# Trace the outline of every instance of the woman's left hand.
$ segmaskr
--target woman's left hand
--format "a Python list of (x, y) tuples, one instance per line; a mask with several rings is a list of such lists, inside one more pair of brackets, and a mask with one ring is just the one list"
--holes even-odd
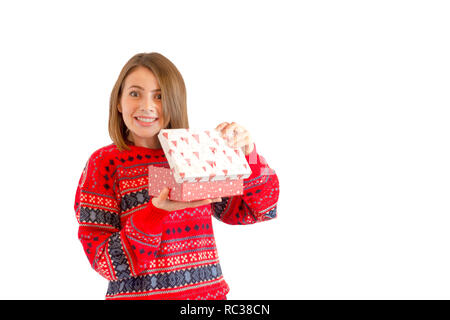
[(245, 155), (249, 155), (253, 151), (254, 147), (254, 143), (249, 132), (245, 128), (238, 124), (234, 122), (230, 123), (226, 122), (222, 122), (224, 123), (219, 124), (216, 128), (221, 134), (230, 147), (235, 148), (241, 148)]

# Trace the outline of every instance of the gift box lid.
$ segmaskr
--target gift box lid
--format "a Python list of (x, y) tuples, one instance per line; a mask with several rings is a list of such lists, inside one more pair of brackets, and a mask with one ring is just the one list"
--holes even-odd
[(244, 154), (240, 148), (233, 148), (229, 147), (226, 141), (221, 137), (220, 132), (214, 129), (161, 129), (158, 135), (159, 140), (163, 149), (170, 167), (173, 173), (176, 183), (226, 180), (243, 179), (247, 178), (251, 175), (251, 171)]

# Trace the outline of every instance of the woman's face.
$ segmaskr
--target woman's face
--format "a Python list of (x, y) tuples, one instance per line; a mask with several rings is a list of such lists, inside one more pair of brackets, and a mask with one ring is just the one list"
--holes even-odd
[[(162, 128), (163, 121), (161, 95), (160, 87), (157, 80), (152, 71), (145, 67), (139, 66), (129, 73), (125, 79), (123, 89), (118, 108), (129, 131), (128, 139), (134, 142), (135, 145), (154, 149), (161, 148), (157, 135)], [(152, 122), (148, 122), (154, 119), (156, 119)]]

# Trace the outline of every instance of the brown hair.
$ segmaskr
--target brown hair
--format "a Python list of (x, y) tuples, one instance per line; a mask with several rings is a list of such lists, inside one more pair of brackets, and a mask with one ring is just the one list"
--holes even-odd
[(174, 64), (164, 56), (155, 52), (150, 53), (140, 53), (135, 55), (125, 64), (120, 73), (111, 93), (110, 99), (109, 118), (109, 134), (114, 143), (120, 151), (129, 150), (128, 144), (133, 144), (127, 137), (128, 130), (118, 109), (118, 105), (120, 101), (125, 79), (130, 72), (139, 66), (147, 67), (155, 76), (161, 89), (162, 101), (163, 128), (171, 129), (182, 128), (189, 129), (187, 110), (185, 83), (180, 73)]

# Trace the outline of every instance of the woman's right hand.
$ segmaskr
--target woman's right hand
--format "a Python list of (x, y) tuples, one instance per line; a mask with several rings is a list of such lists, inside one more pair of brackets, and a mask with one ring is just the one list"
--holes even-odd
[(153, 197), (151, 200), (154, 206), (160, 209), (168, 211), (175, 211), (184, 209), (189, 208), (201, 206), (209, 204), (213, 202), (218, 202), (222, 201), (221, 197), (213, 199), (207, 199), (189, 202), (178, 201), (168, 200), (169, 192), (169, 188), (165, 186), (158, 197)]

